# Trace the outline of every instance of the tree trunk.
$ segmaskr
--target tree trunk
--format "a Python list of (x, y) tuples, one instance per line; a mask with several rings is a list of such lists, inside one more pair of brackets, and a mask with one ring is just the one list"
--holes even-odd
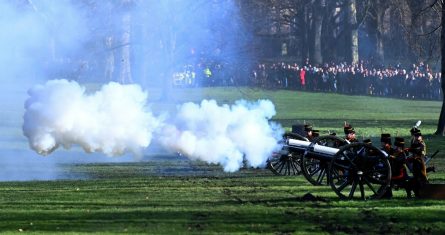
[(122, 37), (122, 41), (121, 62), (120, 81), (124, 84), (132, 83), (131, 64), (131, 48), (130, 44), (131, 40), (131, 15), (129, 11), (123, 14), (122, 21), (123, 32)]
[(356, 0), (348, 0), (347, 8), (348, 8), (348, 19), (350, 30), (350, 45), (349, 58), (351, 63), (358, 63), (359, 59), (358, 48), (358, 29), (356, 11)]
[(304, 64), (309, 57), (309, 55), (308, 36), (310, 31), (309, 30), (309, 12), (308, 14), (309, 9), (306, 5), (304, 8), (303, 22), (301, 29), (302, 36), (301, 34), (301, 40), (302, 40), (300, 48), (301, 48), (301, 60), (303, 64)]
[(326, 4), (324, 0), (317, 0), (312, 3), (312, 15), (313, 19), (312, 30), (313, 39), (311, 43), (312, 43), (312, 49), (311, 57), (312, 63), (317, 64), (322, 64), (323, 62), (323, 57), (321, 51), (321, 35), (323, 28), (323, 24), (324, 8)]
[(167, 65), (163, 74), (162, 87), (162, 92), (160, 100), (167, 101), (171, 99), (172, 81), (174, 71), (174, 67), (176, 48), (176, 31), (175, 33), (173, 27), (171, 27), (170, 26), (168, 34), (167, 32), (168, 37), (166, 39), (165, 45), (165, 49), (164, 51)]
[(167, 101), (171, 99), (172, 82), (173, 72), (174, 74), (175, 59), (178, 52), (176, 47), (177, 39), (177, 33), (175, 26), (179, 24), (179, 20), (175, 14), (173, 9), (165, 8), (164, 10), (166, 15), (172, 23), (166, 26), (166, 30), (165, 35), (163, 38), (163, 50), (164, 58), (166, 66), (164, 69), (162, 81), (162, 93), (160, 99), (161, 100)]
[(314, 19), (313, 8), (311, 5), (310, 7), (308, 6), (306, 27), (307, 29), (306, 39), (307, 45), (306, 43), (307, 49), (307, 56), (311, 64), (313, 63), (314, 47)]
[(108, 81), (113, 81), (114, 72), (115, 66), (115, 58), (113, 46), (113, 38), (112, 36), (108, 36), (105, 40), (106, 55), (105, 66), (105, 80)]
[[(442, 13), (441, 11), (442, 16), (441, 21), (442, 28), (441, 29), (441, 84), (442, 94), (444, 94), (445, 88), (445, 7), (442, 7)], [(439, 117), (437, 129), (435, 133), (437, 135), (444, 136), (445, 126), (445, 97), (443, 96), (441, 112), (440, 113), (440, 117)]]
[(379, 9), (379, 10), (376, 15), (376, 57), (376, 61), (380, 61), (383, 62), (384, 60), (384, 55), (383, 38), (382, 33), (383, 35), (383, 25), (384, 9)]
[(322, 27), (323, 17), (321, 13), (315, 15), (314, 26), (314, 44), (313, 59), (313, 63), (316, 64), (322, 64), (323, 60), (322, 62), (321, 43)]

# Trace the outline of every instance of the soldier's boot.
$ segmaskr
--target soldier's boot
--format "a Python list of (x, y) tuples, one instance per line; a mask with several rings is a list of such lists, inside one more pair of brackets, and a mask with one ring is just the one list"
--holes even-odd
[(406, 186), (405, 189), (407, 196), (408, 199), (412, 198), (412, 190), (407, 184), (407, 188)]
[(436, 172), (435, 167), (436, 166), (430, 166), (432, 167), (427, 167), (426, 170), (427, 174), (429, 172)]

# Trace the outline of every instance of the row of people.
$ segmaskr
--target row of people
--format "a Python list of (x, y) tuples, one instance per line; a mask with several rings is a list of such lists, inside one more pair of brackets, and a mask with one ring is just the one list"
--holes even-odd
[(395, 67), (379, 68), (370, 65), (360, 64), (351, 65), (345, 64), (328, 64), (321, 66), (315, 66), (308, 64), (301, 66), (297, 64), (277, 63), (268, 64), (262, 63), (252, 70), (252, 83), (259, 86), (275, 88), (323, 92), (332, 92), (345, 94), (381, 96), (401, 98), (422, 99), (432, 99), (437, 100), (441, 99), (441, 73), (432, 71), (429, 67), (424, 65), (420, 66), (414, 65), (407, 69), (399, 66)]
[(308, 61), (301, 65), (294, 63), (259, 63), (250, 67), (245, 65), (213, 62), (207, 61), (206, 63), (188, 64), (178, 69), (173, 75), (173, 85), (180, 87), (223, 86), (232, 86), (236, 85), (249, 86), (255, 86), (264, 88), (302, 90), (316, 92), (330, 92), (357, 95), (366, 95), (392, 97), (400, 98), (440, 100), (442, 96), (441, 85), (441, 72), (435, 72), (426, 64), (413, 65), (408, 67), (403, 67), (399, 65), (392, 67), (375, 66), (364, 62), (358, 64), (334, 63), (317, 66), (311, 65)]

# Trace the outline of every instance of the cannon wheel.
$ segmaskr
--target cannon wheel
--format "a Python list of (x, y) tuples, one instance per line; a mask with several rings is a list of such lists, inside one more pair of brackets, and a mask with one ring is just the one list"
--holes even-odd
[(391, 170), (387, 156), (374, 146), (362, 143), (353, 143), (340, 148), (338, 152), (333, 158), (329, 166), (329, 170), (328, 175), (331, 187), (338, 196), (342, 199), (359, 199), (363, 200), (372, 199), (378, 199), (382, 197), (390, 186)]
[[(327, 175), (328, 167), (330, 162), (318, 159), (310, 156), (306, 152), (301, 158), (301, 164), (302, 172), (305, 178), (313, 185), (319, 185), (328, 184), (328, 179)], [(339, 137), (328, 135), (330, 136), (322, 136), (317, 138), (313, 140), (309, 148), (313, 147), (316, 144), (329, 147), (338, 148), (344, 145), (350, 143), (347, 141)]]
[[(278, 152), (272, 154), (267, 163), (267, 167), (276, 175), (288, 176), (293, 175), (297, 175), (301, 174), (301, 154), (291, 151), (287, 146), (283, 146), (283, 148)], [(302, 136), (295, 133), (289, 134), (285, 134), (283, 138), (289, 138), (301, 140), (308, 140)]]

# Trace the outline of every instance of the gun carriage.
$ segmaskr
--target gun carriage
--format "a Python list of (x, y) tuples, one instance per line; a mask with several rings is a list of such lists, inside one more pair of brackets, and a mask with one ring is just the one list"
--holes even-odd
[[(439, 151), (430, 156), (420, 155), (424, 148), (420, 133), (419, 126), (422, 121), (418, 121), (410, 132), (416, 139), (415, 144), (411, 143), (411, 148), (404, 148), (404, 139), (396, 136), (394, 145), (398, 148), (387, 150), (387, 144), (391, 145), (389, 134), (382, 134), (381, 142), (385, 144), (385, 151), (375, 147), (369, 140), (365, 143), (351, 143), (347, 140), (338, 137), (334, 135), (328, 135), (314, 138), (312, 127), (297, 125), (292, 126), (292, 132), (283, 135), (282, 146), (280, 151), (272, 155), (268, 162), (269, 170), (278, 175), (297, 175), (302, 174), (312, 185), (329, 185), (336, 194), (342, 199), (359, 199), (364, 200), (369, 199), (388, 198), (392, 197), (392, 189), (404, 188), (407, 192), (409, 198), (413, 190), (417, 198), (445, 198), (445, 186), (438, 184), (430, 184), (425, 172), (434, 171), (434, 167), (426, 167), (431, 160)], [(345, 134), (355, 133), (350, 125), (345, 122)], [(303, 137), (303, 129), (309, 138)], [(413, 176), (408, 175), (406, 167), (411, 172)], [(390, 151), (392, 156), (388, 155), (386, 151)], [(413, 168), (416, 161), (416, 169)]]
[(299, 135), (292, 134), (284, 137), (282, 150), (270, 159), (269, 166), (274, 173), (283, 175), (294, 174), (303, 174), (308, 181), (314, 185), (329, 184), (335, 193), (342, 199), (362, 199), (362, 200), (382, 197), (390, 186), (391, 180), (391, 170), (387, 154), (379, 149), (370, 144), (360, 143), (351, 143), (341, 138), (334, 136), (323, 136), (310, 141)]

